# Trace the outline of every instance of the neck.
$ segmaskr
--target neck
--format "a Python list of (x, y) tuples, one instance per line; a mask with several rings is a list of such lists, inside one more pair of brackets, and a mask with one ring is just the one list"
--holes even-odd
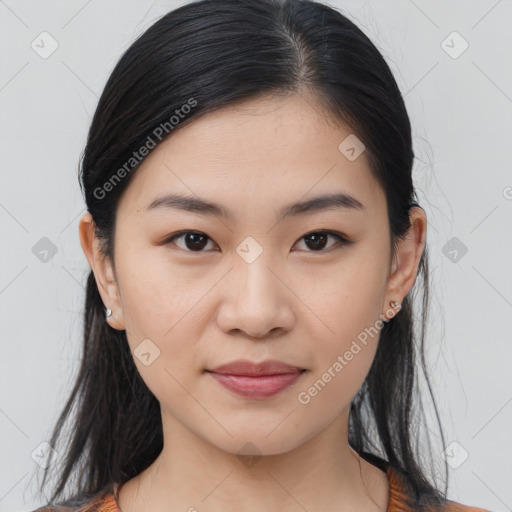
[(389, 484), (386, 473), (360, 458), (348, 443), (348, 422), (346, 417), (338, 419), (317, 436), (284, 453), (263, 454), (254, 445), (265, 445), (271, 452), (269, 440), (258, 440), (252, 444), (241, 442), (242, 450), (227, 451), (197, 436), (174, 418), (163, 416), (164, 436), (164, 447), (157, 459), (143, 472), (120, 488), (118, 498), (122, 512), (156, 512), (172, 510), (222, 510), (226, 512), (239, 512), (261, 510), (280, 512), (295, 511), (300, 507), (306, 510), (350, 510), (386, 511), (389, 497)]

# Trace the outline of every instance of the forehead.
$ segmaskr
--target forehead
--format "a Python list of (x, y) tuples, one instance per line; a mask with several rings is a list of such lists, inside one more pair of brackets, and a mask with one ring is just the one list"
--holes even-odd
[(294, 95), (285, 98), (265, 97), (249, 100), (211, 112), (196, 119), (180, 128), (151, 152), (138, 169), (122, 199), (120, 209), (125, 206), (138, 209), (145, 208), (156, 196), (166, 192), (179, 192), (224, 202), (270, 208), (275, 204), (276, 208), (295, 200), (328, 192), (341, 191), (354, 196), (366, 205), (378, 207), (385, 197), (372, 174), (364, 151), (359, 157), (351, 161), (339, 149), (340, 144), (352, 134), (350, 127), (332, 121), (311, 97)]

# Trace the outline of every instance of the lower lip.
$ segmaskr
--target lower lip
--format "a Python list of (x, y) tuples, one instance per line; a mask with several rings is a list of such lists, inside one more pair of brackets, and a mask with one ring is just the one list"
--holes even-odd
[(299, 372), (261, 376), (258, 377), (222, 374), (207, 372), (221, 384), (228, 389), (240, 395), (251, 398), (266, 398), (275, 395), (289, 386), (297, 380), (304, 372)]

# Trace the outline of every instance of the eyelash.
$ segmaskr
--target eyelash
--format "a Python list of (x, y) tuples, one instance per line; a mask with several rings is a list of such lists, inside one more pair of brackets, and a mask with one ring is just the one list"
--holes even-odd
[[(332, 251), (351, 244), (355, 242), (349, 239), (340, 233), (328, 230), (318, 230), (316, 231), (312, 231), (302, 236), (297, 242), (311, 235), (318, 234), (330, 235), (338, 239), (339, 243), (338, 247), (334, 246), (327, 249), (321, 249), (316, 251), (312, 250), (306, 250), (306, 252), (317, 253), (328, 253)], [(188, 234), (195, 234), (204, 236), (210, 240), (214, 241), (203, 232), (189, 230), (187, 231), (181, 231), (166, 239), (162, 244), (167, 245), (184, 236)], [(182, 249), (183, 251), (191, 253), (196, 253), (207, 252), (203, 250), (195, 251), (187, 249)]]

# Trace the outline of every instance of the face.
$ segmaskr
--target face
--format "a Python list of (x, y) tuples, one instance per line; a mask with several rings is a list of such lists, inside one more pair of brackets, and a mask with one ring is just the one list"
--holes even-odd
[[(350, 402), (364, 381), (376, 353), (381, 315), (389, 312), (388, 300), (401, 301), (412, 285), (421, 248), (404, 250), (403, 266), (396, 265), (390, 253), (390, 238), (385, 195), (371, 174), (365, 153), (350, 161), (338, 147), (351, 134), (350, 127), (328, 123), (309, 97), (291, 96), (286, 99), (258, 99), (213, 112), (183, 127), (154, 149), (134, 175), (119, 204), (115, 240), (115, 274), (108, 269), (104, 275), (111, 282), (99, 286), (105, 305), (113, 310), (110, 325), (125, 330), (138, 372), (161, 404), (163, 420), (181, 427), (223, 450), (235, 453), (249, 440), (264, 454), (280, 454), (304, 443), (347, 414)], [(244, 396), (223, 386), (208, 370), (241, 359), (259, 362), (271, 358), (305, 370), (286, 388), (268, 397)], [(345, 194), (345, 200), (308, 208), (289, 207), (324, 196)], [(184, 202), (164, 200), (170, 193), (197, 200), (196, 207), (187, 209)], [(218, 208), (199, 208), (199, 201), (216, 204)]]

